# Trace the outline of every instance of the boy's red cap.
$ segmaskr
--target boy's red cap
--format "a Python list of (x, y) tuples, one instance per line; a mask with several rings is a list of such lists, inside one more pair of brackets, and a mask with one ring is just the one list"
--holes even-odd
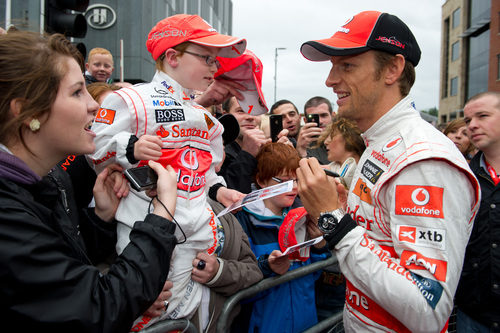
[[(278, 238), (281, 252), (284, 252), (289, 247), (305, 241), (306, 233), (306, 220), (307, 212), (304, 207), (299, 207), (297, 208), (291, 209), (285, 217), (279, 229)], [(293, 260), (307, 261), (310, 255), (310, 249), (309, 247), (303, 248), (298, 251), (295, 251), (288, 254), (289, 258)]]
[(247, 49), (242, 55), (236, 58), (232, 58), (216, 57), (220, 64), (220, 67), (213, 77), (217, 78), (217, 77), (230, 80), (235, 81), (245, 86), (248, 90), (239, 92), (245, 97), (243, 100), (238, 100), (239, 104), (244, 111), (253, 115), (260, 115), (268, 112), (261, 86), (262, 86), (262, 82), (263, 66), (261, 61), (254, 53)]
[(330, 60), (331, 56), (355, 55), (370, 50), (379, 50), (393, 54), (401, 54), (416, 67), (420, 59), (421, 52), (417, 42), (413, 34), (406, 24), (397, 17), (393, 15), (376, 11), (364, 11), (352, 17), (343, 25), (342, 25), (332, 37), (325, 39), (306, 42), (301, 47), (301, 52), (304, 57), (313, 61), (325, 61)]
[(158, 22), (152, 29), (149, 34), (146, 42), (146, 46), (153, 58), (155, 60), (168, 49), (187, 41), (197, 44), (205, 46), (221, 48), (219, 55), (226, 57), (238, 57), (246, 50), (246, 39), (220, 34), (209, 24), (198, 15), (179, 14), (168, 17)]

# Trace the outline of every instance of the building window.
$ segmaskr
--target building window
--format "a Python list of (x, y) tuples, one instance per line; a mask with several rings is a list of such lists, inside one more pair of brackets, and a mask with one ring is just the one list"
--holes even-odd
[(451, 79), (450, 84), (450, 96), (456, 96), (458, 93), (458, 77), (455, 77)]
[(456, 28), (460, 23), (460, 8), (457, 8), (454, 12), (453, 10), (452, 19), (452, 29)]
[(441, 78), (442, 85), (441, 90), (441, 98), (446, 98), (448, 95), (448, 78), (449, 56), (449, 46), (448, 48), (450, 38), (449, 34), (450, 26), (450, 19), (449, 17), (444, 20), (443, 25), (443, 41), (445, 46), (448, 46), (444, 48), (444, 53), (442, 56), (442, 61), (443, 65), (442, 68), (443, 72)]
[(451, 54), (451, 60), (454, 61), (458, 59), (459, 57), (460, 50), (459, 49), (460, 42), (458, 41), (454, 43), (453, 42), (451, 49), (452, 47)]
[[(490, 42), (490, 30), (487, 30), (476, 36), (469, 38), (468, 55), (468, 68), (466, 82), (467, 82), (465, 99), (468, 99), (477, 94), (488, 90), (488, 83)], [(492, 68), (492, 72), (496, 69)]]

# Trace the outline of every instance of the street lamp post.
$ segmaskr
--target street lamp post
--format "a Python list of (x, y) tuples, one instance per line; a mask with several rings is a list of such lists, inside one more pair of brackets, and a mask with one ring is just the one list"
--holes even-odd
[(287, 48), (280, 47), (279, 48), (275, 48), (275, 66), (274, 83), (274, 104), (276, 101), (277, 77), (277, 62), (278, 50), (284, 50)]

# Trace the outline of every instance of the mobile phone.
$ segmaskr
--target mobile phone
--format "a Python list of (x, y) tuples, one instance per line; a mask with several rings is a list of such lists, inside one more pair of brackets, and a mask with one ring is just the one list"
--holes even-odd
[(320, 114), (306, 114), (306, 121), (307, 123), (314, 122), (316, 123), (318, 127), (320, 126), (319, 115)]
[(132, 187), (137, 191), (141, 191), (152, 188), (156, 185), (157, 181), (157, 175), (155, 171), (148, 166), (141, 166), (143, 167), (138, 167), (126, 169), (124, 174), (129, 181)]
[(269, 116), (270, 126), (270, 131), (272, 142), (277, 142), (278, 138), (278, 134), (282, 131), (283, 127), (282, 119), (282, 115), (280, 114), (273, 114)]

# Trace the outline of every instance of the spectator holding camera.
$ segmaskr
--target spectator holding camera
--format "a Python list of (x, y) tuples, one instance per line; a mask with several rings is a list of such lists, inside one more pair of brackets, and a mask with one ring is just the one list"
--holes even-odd
[(70, 180), (66, 173), (56, 166), (66, 156), (92, 153), (95, 149), (94, 140), (95, 135), (89, 128), (98, 106), (87, 91), (82, 73), (83, 61), (80, 53), (63, 35), (57, 34), (46, 37), (27, 32), (10, 32), (0, 37), (0, 220), (0, 316), (4, 329), (22, 332), (34, 331), (76, 332), (129, 332), (134, 319), (156, 303), (164, 310), (164, 303), (169, 297), (171, 284), (165, 283), (169, 270), (171, 257), (176, 241), (174, 235), (175, 227), (167, 210), (174, 214), (176, 200), (175, 173), (171, 168), (165, 169), (152, 161), (151, 167), (158, 172), (158, 186), (153, 201), (153, 213), (145, 215), (143, 222), (135, 224), (130, 234), (130, 244), (111, 266), (109, 274), (103, 276), (94, 265), (92, 253), (101, 250), (116, 234), (114, 217), (117, 206), (124, 188), (119, 166), (110, 166), (98, 175), (94, 189), (95, 209), (77, 211)]
[(331, 123), (333, 111), (332, 106), (329, 100), (320, 96), (316, 96), (307, 101), (304, 106), (304, 113), (305, 123), (301, 128), (298, 136), (296, 149), (301, 157), (316, 157), (320, 163), (325, 165), (329, 163), (327, 150), (324, 144), (315, 145), (319, 136), (323, 133), (327, 126)]

